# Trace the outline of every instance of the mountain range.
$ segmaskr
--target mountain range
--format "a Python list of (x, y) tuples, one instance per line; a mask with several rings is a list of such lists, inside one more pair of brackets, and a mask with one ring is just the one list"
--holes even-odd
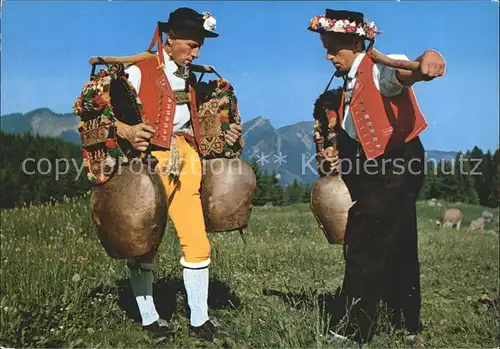
[[(281, 185), (291, 184), (296, 179), (300, 182), (312, 183), (317, 177), (316, 165), (314, 157), (315, 145), (312, 139), (313, 121), (304, 121), (278, 128), (273, 127), (270, 120), (260, 116), (243, 123), (244, 151), (242, 157), (247, 160), (255, 158), (261, 167), (270, 173), (275, 172)], [(6, 133), (29, 133), (42, 136), (57, 137), (80, 145), (80, 137), (77, 131), (78, 118), (72, 113), (58, 114), (47, 108), (40, 108), (23, 114), (14, 113), (1, 116), (1, 130)], [(457, 153), (452, 151), (427, 150), (427, 158), (439, 161), (454, 159)]]

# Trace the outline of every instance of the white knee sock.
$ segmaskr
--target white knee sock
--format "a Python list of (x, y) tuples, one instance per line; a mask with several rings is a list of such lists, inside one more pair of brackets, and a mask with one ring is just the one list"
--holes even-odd
[(151, 324), (158, 320), (159, 320), (159, 316), (155, 308), (154, 302), (152, 296), (137, 296), (136, 299), (142, 319), (142, 326), (146, 326)]
[(191, 325), (197, 327), (202, 325), (209, 319), (208, 314), (208, 296), (209, 274), (208, 267), (200, 269), (194, 269), (184, 268), (183, 273), (183, 279), (187, 294), (188, 302), (190, 309), (190, 319)]
[(146, 326), (151, 324), (158, 320), (159, 316), (154, 305), (152, 288), (153, 280), (152, 264), (141, 263), (133, 267), (129, 263), (131, 283), (132, 287), (141, 316), (142, 320), (142, 325)]

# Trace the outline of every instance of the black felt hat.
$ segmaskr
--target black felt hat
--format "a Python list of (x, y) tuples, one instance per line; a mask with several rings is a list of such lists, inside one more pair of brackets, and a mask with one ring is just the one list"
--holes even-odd
[(336, 10), (326, 9), (326, 12), (325, 17), (330, 19), (343, 20), (347, 19), (351, 22), (362, 23), (364, 22), (364, 14), (360, 12), (349, 11), (345, 10)]
[(158, 22), (159, 31), (166, 33), (169, 29), (178, 30), (182, 32), (200, 34), (205, 37), (214, 38), (220, 36), (212, 30), (215, 29), (215, 19), (208, 12), (201, 14), (190, 8), (182, 7), (184, 8), (179, 8), (172, 12), (169, 16), (168, 22)]

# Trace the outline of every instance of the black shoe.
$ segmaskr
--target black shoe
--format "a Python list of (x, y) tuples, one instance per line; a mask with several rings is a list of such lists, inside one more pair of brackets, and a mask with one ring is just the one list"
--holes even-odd
[(190, 326), (189, 336), (196, 337), (209, 341), (213, 341), (215, 337), (216, 331), (215, 325), (209, 320), (202, 325), (198, 327), (195, 327), (191, 325)]
[(157, 338), (166, 337), (164, 338), (171, 337), (173, 333), (171, 329), (168, 324), (168, 322), (162, 319), (160, 319), (149, 325), (145, 326), (143, 326), (143, 329), (152, 335), (153, 337)]

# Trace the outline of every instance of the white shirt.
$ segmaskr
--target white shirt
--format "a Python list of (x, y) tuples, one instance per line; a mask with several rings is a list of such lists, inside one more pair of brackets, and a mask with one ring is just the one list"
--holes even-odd
[[(178, 70), (177, 64), (164, 51), (165, 63), (164, 71), (171, 86), (172, 90), (186, 90), (186, 81), (178, 76), (174, 75), (174, 72)], [(181, 105), (176, 105), (173, 126), (173, 131), (175, 132), (189, 128), (190, 114), (188, 104), (179, 104)], [(141, 71), (137, 66), (133, 65), (128, 67), (127, 67), (125, 71), (129, 76), (128, 80), (136, 90), (138, 94), (141, 82)]]
[[(396, 77), (396, 69), (384, 65), (376, 62), (373, 67), (373, 81), (378, 90), (386, 97), (392, 97), (402, 93), (403, 86)], [(352, 91), (355, 85), (356, 79), (356, 73), (359, 66), (366, 53), (360, 53), (355, 59), (346, 77), (347, 82), (345, 88), (344, 117), (342, 123), (342, 128), (355, 140), (359, 141), (356, 129), (349, 109), (351, 99)], [(403, 60), (409, 60), (407, 56), (403, 55), (392, 54), (387, 56), (391, 58)]]

